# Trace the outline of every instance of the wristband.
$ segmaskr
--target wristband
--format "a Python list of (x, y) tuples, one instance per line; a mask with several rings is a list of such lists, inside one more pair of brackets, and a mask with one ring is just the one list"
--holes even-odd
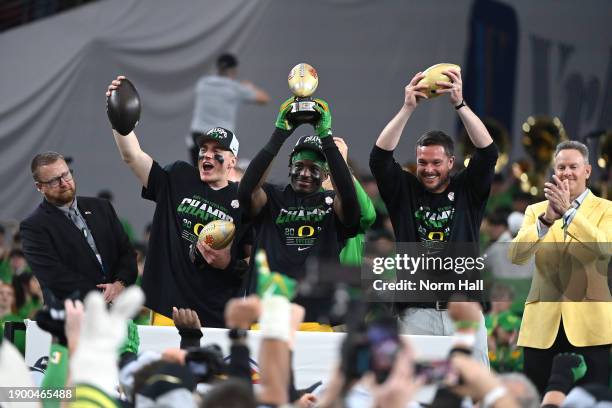
[(467, 106), (465, 102), (466, 101), (462, 99), (462, 100), (459, 104), (455, 106), (455, 109), (458, 110), (463, 107)]
[(498, 385), (487, 393), (482, 400), (482, 404), (483, 408), (491, 408), (498, 400), (506, 395), (507, 391), (505, 387), (501, 385)]
[(247, 336), (249, 331), (241, 328), (231, 328), (228, 332), (228, 337), (232, 340), (244, 340)]
[(476, 339), (476, 336), (472, 333), (454, 333), (453, 336), (453, 344), (458, 345), (460, 344), (467, 347), (473, 347), (475, 343)]
[(288, 342), (290, 334), (291, 304), (286, 297), (279, 295), (269, 295), (271, 296), (264, 297), (261, 302), (262, 308), (262, 312), (259, 320), (261, 333), (261, 338), (276, 339)]
[(538, 220), (545, 226), (549, 228), (553, 225), (554, 222), (547, 221), (545, 218), (545, 213), (542, 213), (539, 217), (538, 215)]
[(464, 321), (458, 321), (454, 322), (455, 330), (472, 329), (476, 330), (480, 327), (480, 323), (479, 322), (463, 320)]

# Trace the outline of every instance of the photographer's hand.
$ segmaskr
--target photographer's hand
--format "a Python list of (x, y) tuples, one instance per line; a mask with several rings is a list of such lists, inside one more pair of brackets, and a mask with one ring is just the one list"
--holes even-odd
[(192, 347), (196, 347), (200, 346), (200, 340), (203, 335), (201, 331), (201, 324), (197, 313), (193, 310), (173, 307), (172, 316), (174, 324), (178, 331), (181, 338), (180, 343), (180, 349), (186, 349)]
[(374, 406), (380, 408), (404, 408), (423, 384), (424, 380), (421, 378), (414, 379), (414, 368), (413, 353), (408, 343), (404, 341), (404, 345), (398, 354), (390, 374), (383, 384), (377, 384), (373, 374), (368, 374), (364, 381), (368, 383), (374, 397)]

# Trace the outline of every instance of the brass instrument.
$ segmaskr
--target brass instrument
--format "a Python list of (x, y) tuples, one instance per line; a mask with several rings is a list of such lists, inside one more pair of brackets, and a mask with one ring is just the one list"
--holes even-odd
[[(485, 118), (483, 122), (498, 148), (500, 153), (495, 166), (495, 173), (500, 173), (508, 163), (509, 159), (508, 150), (509, 145), (508, 138), (508, 130), (499, 122), (492, 118)], [(462, 132), (460, 139), (460, 143), (464, 157), (464, 165), (466, 168), (473, 153), (475, 148), (468, 135), (465, 129)]]
[(559, 143), (568, 139), (563, 125), (558, 117), (538, 116), (529, 116), (522, 126), (523, 136), (521, 141), (527, 154), (531, 160), (532, 164), (531, 169), (527, 171), (513, 167), (513, 173), (519, 177), (521, 191), (528, 192), (534, 196), (541, 195), (544, 182), (553, 160), (554, 151)]

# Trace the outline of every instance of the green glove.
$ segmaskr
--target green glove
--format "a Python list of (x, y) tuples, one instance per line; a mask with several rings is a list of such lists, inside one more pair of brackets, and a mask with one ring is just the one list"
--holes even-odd
[(322, 139), (332, 135), (332, 131), (331, 127), (332, 123), (331, 112), (327, 103), (323, 99), (317, 98), (313, 100), (316, 102), (315, 106), (315, 110), (321, 115), (319, 120), (315, 127), (315, 131), (318, 136)]
[(119, 351), (119, 355), (120, 355), (126, 352), (131, 352), (137, 354), (139, 349), (140, 340), (138, 332), (138, 328), (136, 324), (135, 324), (133, 320), (129, 320), (127, 330), (127, 337), (125, 343), (121, 347)]
[(291, 104), (294, 99), (289, 97), (280, 107), (278, 115), (275, 124), (276, 128), (288, 131), (292, 131), (294, 127), (287, 118), (287, 114), (291, 111), (292, 107)]
[(581, 354), (571, 353), (560, 353), (554, 357), (549, 380), (546, 392), (551, 391), (559, 391), (565, 394), (567, 394), (578, 380), (584, 377), (587, 370), (587, 366), (583, 356)]
[(293, 279), (279, 273), (270, 271), (266, 255), (264, 250), (259, 250), (255, 256), (256, 269), (258, 272), (258, 282), (257, 293), (262, 298), (272, 295), (280, 295), (285, 297), (290, 300), (295, 296), (296, 284), (297, 282)]

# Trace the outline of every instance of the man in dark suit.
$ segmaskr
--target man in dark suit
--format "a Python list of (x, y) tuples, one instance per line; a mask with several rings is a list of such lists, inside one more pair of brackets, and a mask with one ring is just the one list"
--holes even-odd
[(33, 272), (42, 286), (45, 299), (48, 303), (50, 294), (59, 299), (63, 299), (77, 291), (82, 299), (90, 290), (103, 289), (105, 301), (111, 302), (128, 286), (134, 283), (137, 276), (136, 255), (110, 202), (106, 200), (86, 197), (77, 197), (75, 181), (62, 155), (55, 152), (47, 152), (36, 155), (32, 161), (31, 168), (36, 187), (43, 196), (43, 201), (30, 216), (23, 220), (20, 226), (25, 256)]

